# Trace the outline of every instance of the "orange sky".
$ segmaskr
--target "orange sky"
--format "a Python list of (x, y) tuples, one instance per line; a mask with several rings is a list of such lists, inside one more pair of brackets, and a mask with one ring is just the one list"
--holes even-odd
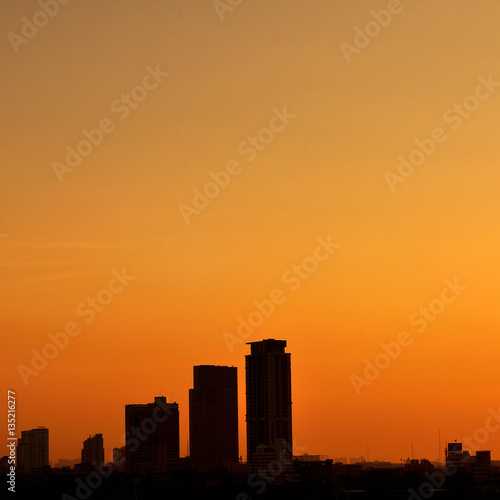
[[(267, 338), (286, 339), (292, 356), (293, 430), (298, 451), (333, 457), (364, 455), (369, 444), (371, 458), (397, 460), (410, 454), (413, 440), (415, 457), (438, 458), (438, 429), (443, 439), (460, 439), (485, 425), (490, 409), (498, 411), (498, 286), (499, 154), (500, 72), (498, 68), (500, 4), (493, 1), (448, 0), (336, 2), (285, 0), (245, 2), (219, 15), (212, 2), (173, 0), (139, 7), (132, 3), (92, 0), (65, 4), (33, 36), (22, 17), (44, 23), (40, 5), (34, 1), (7, 3), (0, 19), (2, 70), (2, 165), (0, 237), (2, 348), (0, 370), (4, 387), (18, 390), (18, 431), (44, 425), (50, 428), (50, 460), (78, 457), (85, 437), (102, 431), (107, 457), (124, 432), (124, 404), (150, 402), (161, 393), (181, 406), (181, 455), (188, 451), (188, 396), (194, 364), (237, 365), (240, 385), (240, 453), (245, 457), (244, 343), (227, 348), (224, 333), (235, 335), (239, 316), (246, 317), (277, 288), (286, 298), (245, 341)], [(40, 350), (71, 321), (82, 331), (39, 372), (23, 382), (17, 366), (31, 366), (32, 349)], [(363, 376), (365, 359), (372, 360), (404, 330), (413, 339), (376, 379), (356, 393), (351, 376)], [(421, 332), (408, 319), (440, 296), (447, 279), (468, 287)], [(296, 289), (282, 277), (315, 253), (319, 237), (339, 244)], [(415, 171), (402, 178), (397, 165), (438, 127), (444, 139)], [(203, 190), (230, 163), (227, 185), (186, 221), (180, 206), (193, 206), (194, 189)], [(74, 168), (61, 169), (70, 148), (77, 148), (87, 131), (102, 126), (102, 141)], [(120, 293), (101, 292), (121, 270), (134, 277)], [(81, 304), (98, 295), (112, 301), (92, 317)], [(500, 432), (492, 432), (482, 446), (500, 460)], [(360, 32), (366, 28), (381, 32), (366, 42)], [(391, 20), (372, 13), (391, 7)], [(401, 176), (391, 190), (387, 172)], [(251, 147), (251, 135), (263, 139)], [(347, 44), (357, 49), (346, 57)], [(374, 25), (377, 15), (387, 26)]]

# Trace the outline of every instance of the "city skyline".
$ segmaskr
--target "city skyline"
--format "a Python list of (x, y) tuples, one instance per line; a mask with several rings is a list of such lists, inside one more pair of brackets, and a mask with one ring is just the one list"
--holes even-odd
[(193, 387), (193, 367), (208, 363), (238, 369), (238, 454), (247, 459), (244, 362), (251, 342), (285, 338), (293, 359), (293, 441), (306, 454), (399, 461), (412, 455), (433, 460), (454, 439), (500, 456), (499, 377), (498, 257), (500, 73), (498, 69), (500, 3), (489, 0), (368, 0), (364, 2), (283, 0), (222, 1), (172, 0), (142, 5), (114, 0), (5, 2), (0, 22), (0, 52), (5, 76), (0, 82), (2, 101), (0, 256), (1, 378), (12, 393), (6, 407), (15, 415), (16, 433), (43, 425), (50, 430), (49, 460), (79, 458), (84, 438), (102, 432), (107, 461), (114, 448), (122, 448), (124, 404), (150, 404), (160, 395), (179, 405), (179, 456), (189, 452), (189, 389)]
[[(125, 404), (125, 425), (119, 445), (110, 446), (108, 455), (104, 454), (102, 432), (84, 439), (79, 466), (88, 466), (94, 462), (98, 465), (110, 462), (128, 472), (155, 473), (179, 467), (181, 458), (190, 458), (190, 466), (200, 471), (207, 471), (216, 465), (226, 467), (241, 461), (238, 451), (239, 445), (237, 420), (243, 416), (238, 412), (237, 368), (229, 365), (193, 365), (193, 388), (189, 389), (189, 440), (194, 434), (196, 442), (194, 455), (190, 454), (189, 444), (185, 454), (181, 453), (179, 423), (182, 411), (176, 402), (167, 401), (166, 396), (156, 396), (153, 403), (141, 403)], [(298, 446), (292, 437), (291, 354), (284, 351), (288, 341), (271, 338), (247, 343), (251, 348), (250, 354), (245, 355), (245, 440), (256, 454), (253, 459), (247, 455), (246, 460), (251, 470), (260, 470), (271, 460), (282, 460), (286, 457), (298, 456), (302, 450), (305, 456), (318, 457), (332, 457), (332, 453), (309, 453), (306, 446)], [(39, 426), (35, 429), (23, 431), (18, 451), (22, 463), (49, 463), (48, 428)], [(490, 435), (500, 429), (500, 412), (496, 413), (490, 409), (486, 424), (474, 430), (473, 436), (463, 436), (460, 440), (460, 453), (462, 449), (462, 441), (469, 454), (475, 452), (492, 454), (487, 445)], [(28, 441), (38, 442), (41, 431), (45, 443), (41, 447), (44, 459), (24, 458), (22, 449)], [(441, 443), (448, 443), (447, 439), (442, 440), (440, 431), (437, 457), (414, 454), (414, 441), (405, 460), (417, 458), (445, 464)], [(341, 458), (342, 463), (370, 462), (369, 444), (364, 456)], [(396, 464), (405, 461), (404, 456), (397, 460), (388, 460), (376, 454), (373, 461), (373, 449), (371, 462), (389, 462)], [(159, 455), (160, 442), (166, 445), (163, 459)], [(71, 457), (59, 457), (50, 463), (65, 460), (72, 461)], [(143, 422), (146, 418), (151, 424), (144, 431)], [(218, 425), (224, 433), (217, 434)]]

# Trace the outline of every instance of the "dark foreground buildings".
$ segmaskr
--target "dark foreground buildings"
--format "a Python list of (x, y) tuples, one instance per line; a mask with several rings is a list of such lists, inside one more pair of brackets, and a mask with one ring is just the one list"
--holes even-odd
[(246, 398), (247, 448), (249, 469), (255, 471), (262, 467), (266, 468), (271, 461), (276, 460), (281, 464), (285, 470), (292, 468), (292, 412), (291, 389), (291, 353), (285, 353), (286, 341), (282, 340), (267, 339), (259, 342), (250, 342), (251, 354), (246, 356)]
[(194, 388), (189, 390), (189, 424), (190, 446), (190, 460), (193, 467), (201, 472), (238, 462), (238, 406), (237, 383), (237, 367), (201, 365), (193, 367)]
[(126, 463), (126, 472), (131, 473), (148, 474), (166, 472), (175, 468), (179, 465), (179, 413), (177, 403), (167, 403), (165, 397), (155, 397), (154, 403), (144, 404), (133, 404), (125, 406), (126, 441), (125, 451)]
[(30, 473), (37, 472), (41, 472), (49, 466), (49, 430), (44, 427), (37, 427), (39, 428), (23, 431), (22, 430), (21, 437), (18, 441), (17, 450), (17, 466), (20, 472)]
[(83, 443), (83, 447), (81, 453), (81, 463), (87, 465), (95, 463), (99, 465), (104, 464), (104, 459), (103, 434), (96, 434), (93, 436), (89, 436)]
[(476, 451), (476, 455), (471, 455), (468, 450), (463, 449), (461, 442), (455, 442), (451, 443), (448, 443), (445, 453), (447, 469), (452, 471), (456, 469), (461, 469), (466, 471), (477, 480), (485, 480), (491, 477), (492, 473), (491, 451), (488, 450)]

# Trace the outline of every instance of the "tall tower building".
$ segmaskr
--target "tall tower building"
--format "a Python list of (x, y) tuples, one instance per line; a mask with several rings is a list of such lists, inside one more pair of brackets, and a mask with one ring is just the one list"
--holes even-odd
[(83, 446), (81, 454), (81, 463), (88, 465), (95, 463), (99, 465), (104, 464), (104, 457), (103, 438), (102, 434), (96, 434), (92, 437), (90, 436), (83, 442)]
[(251, 347), (251, 354), (246, 356), (246, 411), (247, 433), (247, 449), (248, 461), (251, 470), (255, 470), (262, 466), (266, 467), (272, 459), (285, 464), (291, 465), (293, 448), (292, 435), (291, 367), (291, 353), (285, 353), (286, 341), (282, 340), (267, 339), (261, 341), (248, 343)]
[(148, 474), (168, 471), (178, 466), (179, 462), (179, 412), (177, 403), (167, 403), (165, 397), (155, 397), (154, 403), (125, 405), (126, 442), (125, 444), (126, 472), (131, 473)]
[(201, 365), (193, 367), (194, 388), (189, 390), (190, 459), (193, 466), (200, 471), (206, 471), (227, 464), (238, 462), (238, 410), (237, 387), (237, 367)]
[(49, 467), (49, 430), (43, 426), (36, 429), (22, 431), (21, 436), (18, 442), (17, 451), (17, 465), (20, 470), (26, 473), (39, 472), (45, 467)]

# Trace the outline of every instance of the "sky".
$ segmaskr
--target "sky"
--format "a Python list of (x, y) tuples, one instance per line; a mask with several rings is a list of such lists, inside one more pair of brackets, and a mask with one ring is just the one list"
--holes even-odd
[(0, 263), (1, 373), (4, 389), (16, 390), (18, 432), (44, 425), (50, 429), (50, 460), (79, 457), (84, 438), (103, 432), (106, 456), (123, 444), (125, 404), (152, 402), (159, 394), (180, 405), (181, 457), (188, 453), (188, 396), (194, 364), (238, 366), (240, 454), (246, 458), (244, 360), (251, 342), (267, 338), (286, 339), (292, 358), (293, 434), (297, 453), (360, 457), (396, 461), (410, 456), (442, 459), (445, 442), (468, 437), (475, 448), (492, 450), (492, 459), (500, 459), (498, 376), (498, 284), (500, 280), (498, 222), (500, 77), (498, 20), (500, 5), (493, 0), (303, 1), (296, 0), (122, 2), (118, 0), (6, 2), (0, 21), (2, 74)]

